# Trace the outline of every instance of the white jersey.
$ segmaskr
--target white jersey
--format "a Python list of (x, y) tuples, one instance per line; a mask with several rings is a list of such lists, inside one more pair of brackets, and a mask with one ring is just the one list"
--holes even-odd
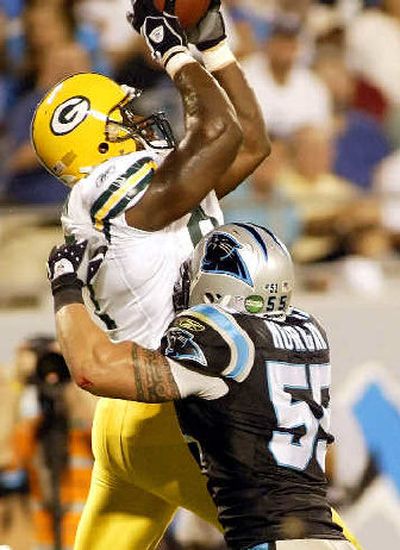
[(125, 219), (125, 211), (138, 203), (146, 191), (156, 169), (161, 163), (164, 157), (154, 152), (146, 150), (114, 158), (96, 167), (89, 176), (77, 183), (72, 190), (62, 218), (65, 236), (80, 239), (101, 238), (108, 247), (105, 259), (89, 292), (97, 314), (104, 323), (112, 341), (130, 340), (152, 349), (158, 348), (163, 334), (174, 315), (172, 297), (174, 284), (178, 280), (180, 266), (186, 260), (201, 237), (223, 222), (223, 217), (215, 192), (211, 192), (193, 212), (184, 216), (160, 231), (148, 232), (128, 226)]

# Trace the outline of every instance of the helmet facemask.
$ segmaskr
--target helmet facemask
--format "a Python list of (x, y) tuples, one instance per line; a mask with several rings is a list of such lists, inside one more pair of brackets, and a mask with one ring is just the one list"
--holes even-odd
[[(160, 112), (151, 115), (147, 117), (143, 117), (137, 114), (134, 107), (134, 102), (142, 93), (142, 91), (130, 87), (128, 92), (124, 99), (120, 102), (109, 112), (106, 123), (106, 128), (105, 132), (107, 141), (114, 143), (119, 143), (129, 139), (133, 139), (143, 145), (143, 148), (149, 148), (157, 150), (169, 150), (175, 148), (176, 142), (170, 125), (164, 113)], [(128, 89), (125, 85), (123, 89)]]
[(185, 310), (189, 307), (190, 287), (191, 283), (191, 263), (190, 259), (182, 264), (180, 268), (180, 275), (174, 286), (173, 295), (173, 299), (174, 311), (178, 313)]

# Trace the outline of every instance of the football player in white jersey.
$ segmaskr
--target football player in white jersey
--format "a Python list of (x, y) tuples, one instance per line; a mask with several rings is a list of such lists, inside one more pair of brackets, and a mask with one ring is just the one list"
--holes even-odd
[[(205, 69), (190, 55), (185, 34), (176, 18), (156, 10), (151, 0), (136, 0), (130, 18), (133, 27), (141, 32), (154, 56), (163, 64), (182, 97), (185, 112), (186, 132), (182, 142), (175, 147), (168, 124), (160, 114), (144, 119), (135, 113), (135, 91), (124, 89), (103, 76), (90, 74), (75, 75), (54, 86), (39, 105), (32, 126), (33, 143), (43, 164), (72, 188), (63, 221), (67, 234), (76, 239), (98, 237), (108, 248), (105, 259), (88, 289), (98, 313), (115, 342), (130, 340), (152, 349), (159, 348), (162, 335), (173, 316), (172, 292), (182, 262), (204, 234), (223, 221), (217, 201), (246, 178), (269, 153), (270, 145), (255, 97), (226, 42), (226, 36), (218, 1), (214, 0), (207, 15), (191, 33), (191, 40), (202, 54)], [(107, 550), (114, 545), (119, 550), (143, 550), (155, 547), (178, 506), (182, 506), (217, 525), (216, 513), (200, 473), (180, 433), (173, 404), (158, 405), (103, 399), (98, 404), (93, 431), (95, 465), (89, 497), (78, 532), (76, 550)]]

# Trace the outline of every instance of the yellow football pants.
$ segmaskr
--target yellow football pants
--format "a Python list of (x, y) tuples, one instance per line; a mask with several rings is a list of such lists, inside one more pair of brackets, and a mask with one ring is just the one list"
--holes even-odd
[(117, 400), (101, 399), (97, 406), (93, 429), (93, 447), (95, 462), (89, 495), (76, 537), (75, 550), (109, 550), (113, 548), (120, 550), (145, 550), (155, 548), (178, 507), (183, 507), (220, 528), (215, 507), (206, 489), (206, 483), (181, 434), (173, 404), (153, 405)]
[(180, 431), (173, 404), (152, 405), (118, 400), (101, 399), (97, 406), (93, 429), (93, 447), (95, 462), (89, 496), (79, 525), (74, 550), (151, 550), (156, 548), (159, 541), (178, 507), (184, 507), (220, 529), (215, 508), (206, 488), (206, 481), (190, 452)]

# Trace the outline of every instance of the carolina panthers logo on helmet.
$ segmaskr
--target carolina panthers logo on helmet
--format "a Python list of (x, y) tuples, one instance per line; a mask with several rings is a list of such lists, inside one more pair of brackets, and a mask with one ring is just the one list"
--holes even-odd
[(51, 119), (50, 126), (54, 134), (59, 135), (65, 135), (73, 130), (85, 120), (90, 110), (90, 102), (85, 96), (75, 96), (65, 101), (56, 108)]
[(205, 252), (200, 267), (201, 271), (207, 273), (228, 275), (236, 278), (251, 286), (254, 285), (247, 267), (239, 251), (243, 247), (233, 236), (227, 233), (218, 232), (214, 232), (207, 242)]
[(186, 330), (177, 327), (173, 327), (167, 331), (167, 346), (165, 350), (165, 355), (171, 359), (182, 360), (188, 360), (193, 361), (203, 366), (207, 366), (207, 361), (205, 356), (199, 345), (195, 342), (192, 334)]

